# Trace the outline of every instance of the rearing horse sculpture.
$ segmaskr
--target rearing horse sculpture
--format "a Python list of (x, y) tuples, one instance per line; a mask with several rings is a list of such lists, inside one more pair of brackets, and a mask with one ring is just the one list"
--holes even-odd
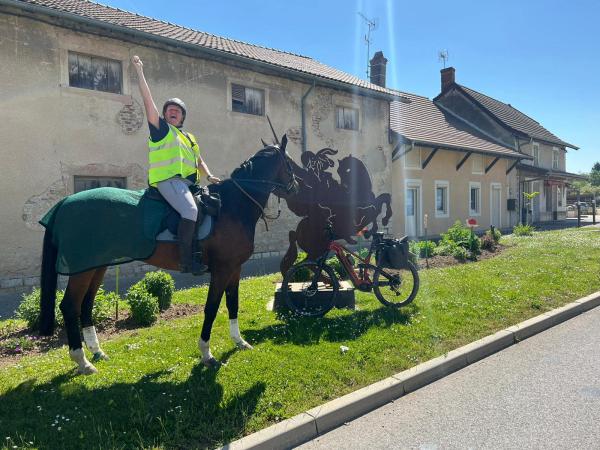
[[(230, 322), (230, 335), (239, 349), (253, 348), (240, 335), (237, 320), (239, 299), (238, 294), (241, 266), (253, 254), (255, 229), (258, 219), (262, 216), (269, 196), (272, 192), (279, 196), (297, 191), (298, 185), (293, 174), (290, 160), (285, 151), (288, 138), (284, 135), (281, 145), (266, 146), (234, 171), (230, 179), (209, 187), (210, 191), (220, 193), (222, 205), (212, 236), (202, 242), (204, 263), (208, 265), (211, 276), (209, 289), (204, 312), (204, 321), (199, 342), (203, 363), (208, 366), (215, 366), (219, 364), (211, 353), (209, 343), (211, 331), (224, 291)], [(91, 314), (95, 296), (103, 280), (107, 267), (99, 267), (69, 276), (65, 296), (60, 305), (66, 328), (71, 359), (76, 362), (80, 373), (89, 374), (97, 372), (93, 364), (87, 360), (83, 352), (79, 326), (79, 320), (84, 330), (84, 339), (96, 358), (107, 358), (98, 343)], [(44, 238), (41, 280), (41, 311), (40, 330), (42, 335), (53, 334), (57, 275), (56, 266), (59, 249), (53, 243), (53, 229), (47, 228)], [(179, 270), (179, 253), (176, 243), (156, 243), (155, 251), (145, 262), (154, 266), (170, 270)], [(62, 213), (59, 206), (54, 214)], [(94, 336), (89, 336), (91, 329)]]

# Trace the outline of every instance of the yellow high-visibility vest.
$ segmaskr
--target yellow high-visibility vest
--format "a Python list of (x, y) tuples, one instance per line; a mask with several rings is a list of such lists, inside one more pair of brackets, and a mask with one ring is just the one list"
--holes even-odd
[(197, 174), (198, 169), (197, 164), (199, 153), (199, 148), (194, 136), (190, 133), (187, 133), (187, 137), (177, 128), (169, 124), (169, 132), (161, 141), (153, 142), (149, 139), (149, 184), (154, 187), (160, 182), (171, 178), (178, 175), (185, 178), (193, 174)]

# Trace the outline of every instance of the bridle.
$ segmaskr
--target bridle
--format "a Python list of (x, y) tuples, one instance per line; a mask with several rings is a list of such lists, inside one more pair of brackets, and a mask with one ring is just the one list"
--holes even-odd
[[(261, 210), (261, 217), (265, 224), (266, 231), (268, 231), (267, 219), (271, 220), (275, 220), (279, 218), (281, 214), (281, 208), (280, 204), (281, 200), (281, 196), (278, 196), (278, 212), (276, 216), (269, 216), (259, 202), (240, 185), (239, 182), (267, 185), (269, 187), (268, 192), (269, 194), (274, 193), (274, 190), (281, 189), (287, 194), (292, 193), (297, 185), (297, 178), (293, 171), (291, 164), (279, 147), (273, 146), (276, 150), (280, 158), (282, 158), (289, 180), (287, 184), (279, 182), (268, 180), (245, 179), (232, 177), (230, 178), (234, 185), (256, 205)], [(242, 163), (241, 167), (247, 166), (252, 164), (251, 160), (247, 160)]]

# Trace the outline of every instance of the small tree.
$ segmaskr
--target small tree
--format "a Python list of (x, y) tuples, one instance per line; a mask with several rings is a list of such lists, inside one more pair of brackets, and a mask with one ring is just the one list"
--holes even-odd
[(600, 186), (600, 162), (596, 162), (593, 167), (590, 173), (590, 177), (589, 177), (591, 185), (596, 187)]
[(529, 217), (529, 211), (532, 206), (533, 202), (533, 199), (539, 195), (541, 193), (536, 191), (531, 193), (523, 192), (526, 202), (525, 201), (526, 207), (526, 224), (530, 224)]

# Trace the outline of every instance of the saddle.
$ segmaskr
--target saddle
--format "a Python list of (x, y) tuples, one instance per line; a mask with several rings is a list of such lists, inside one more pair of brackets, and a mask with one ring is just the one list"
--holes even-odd
[[(191, 185), (190, 189), (198, 207), (198, 215), (196, 223), (196, 241), (202, 241), (209, 237), (212, 233), (214, 224), (220, 212), (221, 204), (221, 200), (218, 193), (210, 193), (207, 187), (195, 185)], [(167, 206), (167, 212), (162, 221), (161, 228), (161, 232), (156, 236), (156, 240), (165, 241), (176, 241), (178, 225), (181, 218), (179, 214), (163, 197), (155, 187), (149, 187), (144, 192), (144, 196), (149, 199), (162, 202)]]

